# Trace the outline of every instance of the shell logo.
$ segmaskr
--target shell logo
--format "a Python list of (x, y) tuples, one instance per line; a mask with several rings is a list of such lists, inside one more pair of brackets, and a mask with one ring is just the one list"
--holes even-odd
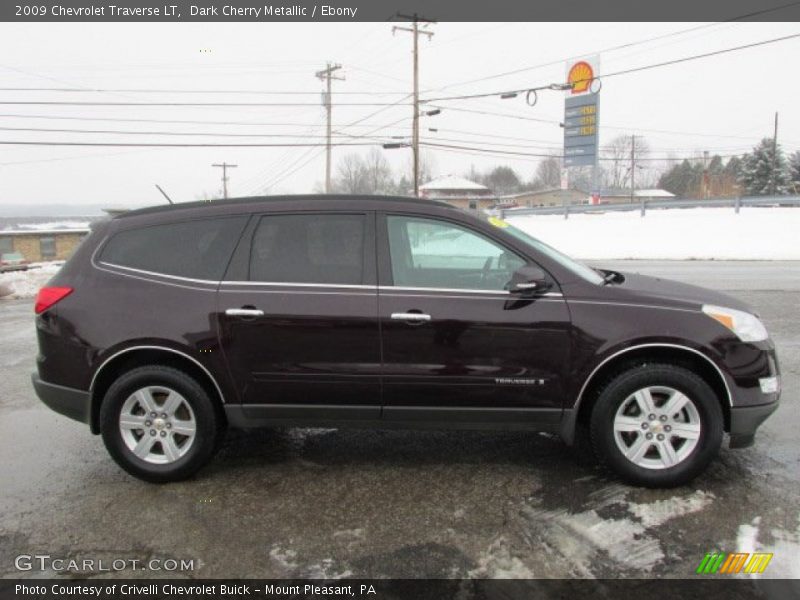
[(584, 93), (588, 91), (594, 77), (594, 73), (591, 65), (585, 61), (579, 61), (572, 66), (568, 73), (567, 82), (573, 85), (570, 94), (577, 94)]

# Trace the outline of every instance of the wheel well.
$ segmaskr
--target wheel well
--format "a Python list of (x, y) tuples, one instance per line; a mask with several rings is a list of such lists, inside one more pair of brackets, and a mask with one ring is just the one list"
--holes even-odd
[(730, 431), (730, 406), (727, 387), (720, 373), (709, 361), (690, 350), (673, 347), (647, 347), (633, 350), (612, 359), (593, 374), (580, 399), (577, 418), (577, 423), (584, 426), (588, 424), (593, 405), (603, 387), (618, 374), (633, 367), (651, 363), (670, 364), (683, 367), (697, 374), (711, 387), (720, 403), (724, 417), (724, 430)]
[(115, 380), (124, 373), (138, 367), (155, 364), (174, 368), (183, 372), (190, 376), (200, 384), (213, 400), (219, 416), (225, 424), (224, 402), (215, 383), (207, 372), (197, 364), (185, 356), (171, 351), (155, 348), (140, 348), (124, 352), (112, 358), (109, 362), (102, 365), (91, 390), (91, 417), (90, 426), (92, 433), (96, 434), (100, 432), (99, 425), (100, 406), (106, 393)]

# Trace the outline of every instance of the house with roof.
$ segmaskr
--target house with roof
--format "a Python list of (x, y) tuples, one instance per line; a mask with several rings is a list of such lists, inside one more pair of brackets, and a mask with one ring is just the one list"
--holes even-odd
[(421, 198), (446, 202), (452, 205), (464, 209), (481, 210), (492, 207), (497, 201), (497, 197), (488, 187), (463, 177), (449, 175), (444, 177), (440, 177), (420, 186), (419, 194)]

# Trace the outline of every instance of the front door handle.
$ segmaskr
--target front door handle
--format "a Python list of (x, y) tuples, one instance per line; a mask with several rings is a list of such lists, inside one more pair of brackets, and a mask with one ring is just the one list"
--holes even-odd
[(431, 316), (428, 314), (412, 312), (406, 312), (404, 313), (391, 313), (391, 319), (394, 320), (411, 321), (418, 322), (427, 322), (431, 320)]
[(246, 317), (257, 317), (264, 316), (264, 311), (258, 309), (252, 308), (229, 308), (224, 311), (227, 316)]

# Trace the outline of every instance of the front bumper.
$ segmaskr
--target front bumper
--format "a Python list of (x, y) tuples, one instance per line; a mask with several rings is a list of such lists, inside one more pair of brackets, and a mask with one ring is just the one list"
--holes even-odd
[(732, 407), (730, 413), (731, 413), (730, 424), (730, 435), (729, 448), (743, 448), (751, 446), (753, 443), (756, 430), (779, 406), (779, 402), (776, 401), (771, 403), (753, 406)]
[(89, 424), (91, 411), (90, 410), (91, 402), (89, 392), (62, 386), (43, 381), (36, 372), (31, 377), (33, 386), (38, 397), (50, 408), (54, 411), (78, 421)]

